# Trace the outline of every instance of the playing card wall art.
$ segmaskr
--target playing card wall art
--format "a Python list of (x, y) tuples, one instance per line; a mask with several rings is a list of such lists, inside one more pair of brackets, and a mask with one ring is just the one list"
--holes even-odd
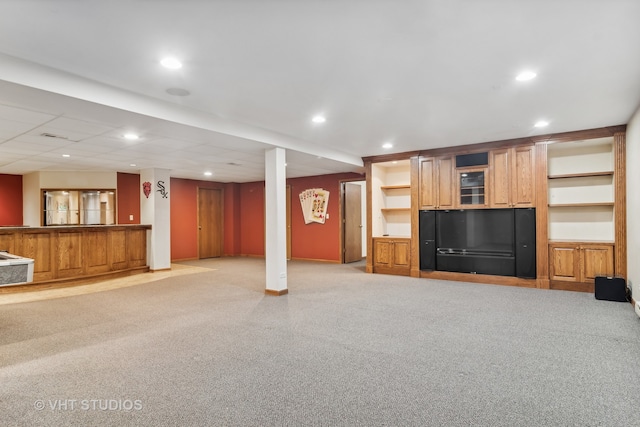
[(313, 222), (324, 224), (328, 205), (329, 195), (329, 191), (319, 188), (315, 188), (313, 189), (309, 189), (302, 191), (299, 195), (300, 200), (305, 223), (306, 224)]

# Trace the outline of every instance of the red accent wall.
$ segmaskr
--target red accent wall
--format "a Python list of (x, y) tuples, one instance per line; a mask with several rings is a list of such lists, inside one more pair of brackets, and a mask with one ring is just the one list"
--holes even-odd
[(18, 175), (0, 174), (0, 226), (10, 226), (23, 225), (23, 199), (22, 176)]
[(264, 182), (247, 183), (240, 184), (240, 210), (239, 215), (240, 237), (240, 255), (264, 256), (265, 236), (264, 186)]
[[(197, 204), (198, 188), (223, 189), (225, 185), (220, 183), (205, 181), (171, 178), (170, 184), (171, 198), (170, 196), (171, 236), (171, 260), (195, 259), (198, 255), (198, 242), (197, 235), (198, 231)], [(227, 254), (226, 241), (226, 227), (227, 220), (226, 213), (223, 220), (225, 229), (225, 244), (224, 253)], [(226, 199), (226, 190), (224, 196), (225, 212), (228, 203)]]
[(240, 196), (241, 184), (235, 183), (229, 183), (224, 186), (224, 254), (228, 256), (241, 255), (241, 233), (242, 227), (240, 221), (241, 201)]
[[(136, 174), (123, 173), (117, 172), (117, 208), (118, 212), (117, 220), (118, 224), (140, 224), (140, 194), (141, 190), (140, 175)], [(133, 215), (133, 220), (130, 220), (130, 215)]]
[[(291, 187), (291, 258), (325, 260), (341, 262), (341, 244), (340, 237), (341, 219), (340, 215), (341, 191), (340, 180), (365, 179), (361, 174), (346, 173), (291, 179), (286, 181)], [(298, 195), (303, 191), (312, 188), (322, 188), (330, 192), (327, 210), (329, 217), (324, 224), (314, 223), (305, 224), (301, 206)]]
[[(265, 256), (265, 201), (264, 182), (240, 183), (224, 183), (172, 178), (171, 183), (171, 260), (194, 259), (198, 257), (197, 238), (197, 200), (198, 188), (223, 188), (224, 212), (224, 254), (228, 256)], [(340, 262), (341, 258), (340, 225), (340, 180), (361, 180), (365, 178), (361, 175), (349, 173), (300, 178), (287, 180), (287, 184), (291, 186), (292, 258), (310, 259)], [(298, 196), (299, 193), (309, 188), (321, 188), (330, 191), (328, 209), (329, 217), (324, 224), (315, 223), (305, 224)]]

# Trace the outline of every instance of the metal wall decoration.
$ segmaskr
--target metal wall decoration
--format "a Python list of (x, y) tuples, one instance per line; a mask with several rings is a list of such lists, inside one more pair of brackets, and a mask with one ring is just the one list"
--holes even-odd
[(162, 196), (162, 198), (168, 198), (168, 194), (169, 194), (164, 185), (166, 183), (163, 181), (158, 181), (157, 184), (158, 189), (157, 190)]
[(149, 198), (149, 196), (151, 192), (151, 182), (147, 182), (149, 181), (142, 183), (143, 192), (146, 198)]
[(313, 222), (324, 224), (326, 218), (329, 196), (329, 191), (319, 188), (315, 188), (313, 189), (309, 189), (302, 191), (299, 195), (300, 200), (305, 223), (306, 224)]

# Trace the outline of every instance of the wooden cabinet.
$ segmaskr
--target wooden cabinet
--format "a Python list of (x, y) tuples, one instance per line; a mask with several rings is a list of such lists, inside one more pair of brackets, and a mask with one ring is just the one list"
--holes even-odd
[(579, 287), (569, 287), (565, 286), (561, 283), (557, 283), (552, 288), (579, 290), (589, 290), (578, 285), (592, 285), (596, 276), (610, 276), (614, 274), (614, 244), (604, 243), (569, 242), (554, 242), (549, 244), (550, 274), (551, 282), (571, 282), (576, 283)]
[(490, 206), (496, 208), (525, 207), (533, 207), (535, 203), (535, 147), (528, 145), (515, 147), (492, 150), (490, 154)]
[(451, 155), (450, 156), (436, 157), (423, 158), (419, 160), (420, 169), (419, 174), (420, 178), (419, 209), (447, 209), (454, 208), (455, 204), (454, 191), (455, 187), (454, 174), (454, 159)]
[(55, 282), (82, 280), (92, 277), (103, 277), (131, 274), (148, 271), (147, 260), (147, 231), (152, 227), (148, 225), (115, 225), (110, 226), (9, 227), (0, 228), (0, 243), (3, 249), (7, 249), (19, 256), (34, 259), (34, 283)]
[(456, 174), (457, 178), (456, 183), (456, 194), (458, 195), (457, 206), (464, 209), (482, 208), (487, 207), (489, 198), (487, 192), (488, 186), (487, 179), (487, 168), (481, 167), (476, 167), (472, 168), (461, 168), (456, 170)]
[(380, 237), (373, 239), (373, 269), (374, 273), (383, 273), (401, 275), (410, 275), (411, 253), (411, 239), (399, 237)]

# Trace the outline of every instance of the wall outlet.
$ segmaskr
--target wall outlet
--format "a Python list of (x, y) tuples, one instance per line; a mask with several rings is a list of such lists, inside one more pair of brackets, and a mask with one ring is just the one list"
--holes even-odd
[(134, 215), (132, 214), (129, 215), (129, 220), (132, 221), (134, 220)]
[(639, 318), (640, 316), (640, 302), (635, 302), (635, 311), (638, 316)]

